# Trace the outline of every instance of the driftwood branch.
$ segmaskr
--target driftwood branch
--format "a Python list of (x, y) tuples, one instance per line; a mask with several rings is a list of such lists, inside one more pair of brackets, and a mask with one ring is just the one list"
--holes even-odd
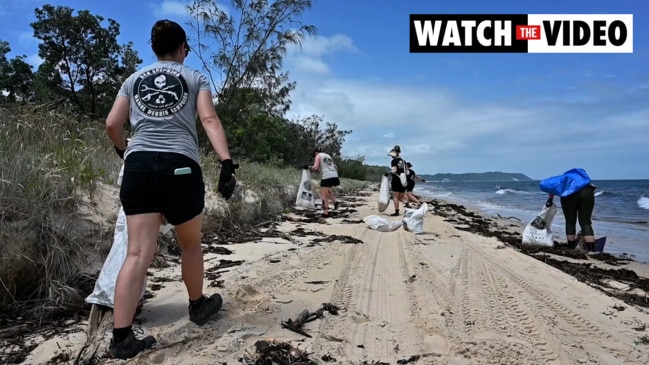
[(104, 335), (111, 327), (113, 323), (113, 313), (112, 308), (100, 305), (93, 304), (90, 313), (88, 321), (87, 337), (84, 345), (77, 355), (75, 360), (75, 364), (86, 364), (91, 363), (92, 360), (96, 355), (101, 345), (105, 345), (103, 339)]
[(289, 319), (281, 323), (283, 328), (285, 328), (302, 335), (311, 338), (312, 336), (304, 331), (302, 328), (304, 324), (323, 317), (325, 311), (329, 312), (330, 314), (337, 315), (339, 310), (338, 307), (329, 303), (323, 303), (321, 308), (314, 312), (310, 312), (306, 309), (299, 313), (295, 319)]

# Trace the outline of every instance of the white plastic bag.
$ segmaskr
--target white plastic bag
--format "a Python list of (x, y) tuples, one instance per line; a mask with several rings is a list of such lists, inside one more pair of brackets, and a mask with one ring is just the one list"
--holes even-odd
[(402, 223), (401, 221), (391, 221), (382, 216), (376, 215), (370, 215), (364, 218), (364, 222), (372, 229), (383, 232), (387, 232), (394, 231), (400, 227), (401, 227)]
[(522, 234), (522, 244), (528, 244), (549, 246), (553, 246), (554, 242), (554, 237), (550, 227), (557, 210), (556, 205), (553, 204), (549, 207), (544, 207), (542, 211), (530, 222), (526, 226)]
[(379, 212), (385, 211), (389, 205), (390, 201), (390, 192), (389, 179), (387, 176), (383, 176), (381, 180), (378, 203), (378, 208)]
[(399, 173), (399, 177), (401, 184), (403, 187), (407, 187), (407, 174), (404, 172), (400, 174)]
[(405, 214), (403, 220), (403, 227), (407, 230), (416, 234), (420, 234), (424, 233), (423, 229), (423, 225), (424, 217), (428, 209), (427, 203), (422, 203), (420, 207), (416, 209), (406, 209)]
[(296, 201), (296, 205), (308, 209), (315, 209), (315, 199), (313, 193), (311, 180), (312, 180), (311, 172), (307, 169), (303, 169), (302, 177), (298, 191)]
[[(114, 307), (114, 297), (116, 281), (120, 270), (126, 257), (128, 240), (126, 216), (122, 206), (120, 207), (115, 226), (113, 243), (110, 251), (104, 263), (94, 287), (93, 293), (88, 296), (85, 301), (88, 303), (101, 305), (112, 308)], [(121, 185), (123, 177), (124, 166), (122, 165), (118, 176), (117, 185)], [(164, 234), (174, 227), (168, 224), (161, 227), (161, 231)], [(146, 290), (146, 276), (140, 298), (141, 300)]]

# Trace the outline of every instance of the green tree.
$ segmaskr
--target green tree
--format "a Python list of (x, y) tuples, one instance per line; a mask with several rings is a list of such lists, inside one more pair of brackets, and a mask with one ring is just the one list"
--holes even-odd
[[(34, 37), (40, 39), (39, 54), (46, 64), (42, 69), (41, 77), (57, 73), (60, 75), (58, 89), (49, 94), (62, 94), (82, 113), (94, 116), (106, 113), (105, 106), (111, 104), (105, 98), (114, 99), (114, 91), (108, 94), (107, 90), (115, 90), (127, 69), (132, 69), (132, 64), (141, 62), (130, 45), (124, 47), (117, 44), (117, 37), (120, 32), (118, 23), (112, 19), (107, 19), (107, 27), (102, 26), (103, 17), (91, 14), (88, 10), (80, 10), (74, 16), (72, 7), (46, 5), (35, 10), (37, 21), (31, 23), (34, 33)], [(124, 62), (125, 57), (128, 65), (120, 66), (120, 58)]]
[[(300, 23), (299, 17), (312, 6), (312, 0), (232, 0), (226, 12), (215, 0), (196, 0), (187, 8), (193, 18), (191, 25), (195, 33), (195, 53), (202, 63), (212, 84), (216, 106), (229, 138), (231, 147), (240, 156), (262, 161), (269, 158), (278, 158), (276, 148), (286, 140), (286, 136), (282, 134), (287, 128), (284, 116), (290, 107), (290, 93), (295, 87), (295, 83), (290, 81), (287, 73), (281, 71), (282, 60), (289, 46), (301, 44), (305, 36), (316, 34), (316, 27)], [(201, 135), (202, 144), (206, 145), (206, 137)]]
[(7, 59), (7, 55), (11, 50), (9, 43), (5, 41), (0, 41), (0, 91), (2, 91), (1, 97), (6, 101), (15, 102), (19, 101), (24, 102), (30, 99), (33, 94), (33, 80), (34, 76), (32, 70), (32, 66), (25, 62), (26, 56), (17, 56), (10, 60)]
[(7, 58), (7, 55), (11, 50), (9, 43), (0, 39), (0, 98), (5, 99), (4, 95), (4, 91), (5, 91), (8, 83), (7, 82), (8, 78), (7, 77), (10, 71), (10, 64)]
[(63, 80), (60, 73), (55, 66), (55, 65), (48, 61), (46, 61), (40, 64), (34, 76), (33, 88), (34, 96), (34, 100), (38, 103), (43, 104), (47, 103), (66, 104), (70, 103), (66, 90), (62, 88)]
[(289, 122), (286, 127), (285, 133), (286, 139), (289, 142), (285, 144), (282, 154), (286, 163), (293, 166), (300, 166), (312, 159), (314, 148), (319, 147), (336, 159), (340, 159), (342, 147), (346, 136), (352, 132), (351, 130), (338, 130), (337, 123), (324, 122), (324, 116), (313, 115), (306, 118)]
[(81, 93), (85, 95), (84, 100), (92, 98), (96, 99), (97, 107), (97, 113), (101, 116), (106, 116), (113, 104), (118, 89), (128, 76), (137, 71), (138, 67), (142, 62), (137, 53), (133, 48), (133, 43), (129, 41), (126, 45), (120, 46), (121, 64), (112, 64), (113, 69), (107, 69), (106, 78), (97, 81), (93, 90), (96, 95), (86, 93), (87, 88), (82, 89)]
[(214, 87), (216, 98), (221, 105), (232, 106), (231, 109), (220, 109), (225, 125), (238, 122), (237, 114), (244, 105), (236, 99), (241, 95), (238, 90), (256, 89), (259, 97), (259, 104), (269, 115), (282, 116), (290, 107), (289, 94), (296, 84), (289, 82), (287, 72), (281, 72), (282, 59), (290, 45), (300, 45), (306, 35), (315, 35), (317, 30), (314, 26), (302, 24), (298, 19), (304, 12), (312, 7), (312, 0), (232, 0), (227, 12), (214, 0), (196, 0), (189, 7), (189, 11), (193, 18), (192, 27), (196, 32), (196, 53), (206, 69)]

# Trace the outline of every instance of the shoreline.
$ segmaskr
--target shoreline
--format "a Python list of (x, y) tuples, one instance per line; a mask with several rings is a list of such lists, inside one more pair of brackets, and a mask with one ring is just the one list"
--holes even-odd
[[(147, 281), (149, 295), (135, 325), (158, 339), (159, 345), (135, 358), (136, 363), (252, 364), (241, 360), (264, 357), (254, 346), (260, 341), (289, 345), (314, 359), (334, 364), (394, 363), (488, 363), (496, 357), (509, 364), (574, 363), (579, 359), (599, 363), (614, 359), (626, 363), (642, 363), (649, 355), (649, 337), (639, 324), (649, 324), (648, 307), (627, 303), (633, 290), (629, 288), (629, 262), (617, 267), (589, 256), (543, 250), (520, 252), (520, 232), (512, 222), (490, 218), (459, 205), (431, 198), (424, 222), (424, 234), (416, 235), (401, 228), (391, 233), (370, 230), (361, 219), (376, 212), (377, 189), (341, 197), (342, 206), (327, 219), (318, 218), (319, 212), (297, 211), (283, 214), (281, 221), (258, 227), (262, 239), (227, 243), (205, 238), (206, 293), (221, 292), (226, 305), (216, 319), (203, 327), (194, 326), (187, 318), (184, 290), (176, 257), (168, 253), (161, 255), (162, 266), (151, 269)], [(67, 328), (68, 335), (54, 335), (36, 347), (24, 363), (44, 363), (68, 353), (70, 360), (85, 343), (86, 318)], [(284, 328), (283, 323), (305, 310), (315, 313), (326, 303), (341, 309), (335, 314), (325, 312), (301, 328), (311, 338)], [(590, 272), (605, 280), (596, 284), (583, 276)], [(106, 334), (98, 351), (101, 356), (111, 335)], [(100, 364), (124, 363), (99, 356)], [(392, 221), (401, 217), (389, 217), (392, 207), (381, 215)], [(561, 269), (573, 268), (574, 276)]]
[[(518, 248), (527, 246), (520, 243), (523, 231), (528, 222), (523, 221), (516, 217), (505, 217), (498, 215), (495, 216), (482, 211), (480, 206), (476, 204), (467, 204), (444, 198), (431, 195), (421, 194), (419, 200), (423, 202), (440, 202), (444, 205), (451, 206), (464, 207), (465, 211), (470, 212), (470, 215), (478, 215), (484, 218), (493, 220), (501, 228), (506, 227), (515, 231), (510, 233), (504, 240), (508, 242), (513, 242), (513, 246)], [(589, 255), (581, 251), (562, 249), (555, 249), (551, 247), (539, 247), (538, 251), (533, 247), (528, 246), (528, 250), (532, 252), (547, 252), (562, 257), (574, 258), (576, 256), (581, 259), (585, 257), (590, 257), (596, 262), (607, 262), (614, 263), (614, 266), (625, 265), (631, 270), (636, 271), (639, 277), (649, 278), (649, 262), (638, 261), (633, 258), (633, 255), (623, 254), (614, 254), (605, 252), (597, 254)], [(516, 233), (519, 236), (516, 244)], [(393, 209), (393, 203), (389, 206)], [(565, 238), (559, 242), (565, 242)]]
[[(605, 252), (623, 259), (629, 259), (641, 263), (649, 264), (649, 251), (643, 250), (642, 247), (634, 247), (634, 245), (641, 245), (644, 240), (641, 236), (628, 236), (628, 231), (633, 225), (638, 224), (644, 227), (648, 224), (640, 222), (617, 222), (593, 217), (593, 224), (596, 229), (596, 235), (598, 231), (605, 232), (597, 237), (608, 237)], [(462, 197), (438, 195), (433, 193), (425, 188), (414, 189), (428, 199), (438, 199), (451, 203), (463, 205), (479, 214), (495, 218), (503, 218), (504, 215), (519, 221), (522, 227), (521, 232), (527, 224), (539, 212), (534, 212), (520, 208), (494, 205), (490, 207), (470, 200)], [(552, 227), (554, 235), (554, 240), (565, 243), (564, 224), (561, 208), (559, 212), (552, 223)], [(622, 235), (616, 234), (615, 224), (620, 224), (624, 226), (616, 228), (625, 232)]]

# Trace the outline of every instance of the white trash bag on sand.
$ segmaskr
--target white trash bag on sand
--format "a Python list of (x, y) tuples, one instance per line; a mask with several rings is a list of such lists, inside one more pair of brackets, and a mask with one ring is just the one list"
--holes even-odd
[(550, 227), (557, 210), (556, 205), (553, 204), (549, 207), (544, 207), (542, 211), (530, 222), (526, 226), (522, 234), (522, 243), (536, 245), (553, 246), (554, 242), (554, 237)]
[(298, 191), (295, 204), (300, 207), (308, 209), (315, 209), (315, 200), (311, 180), (312, 182), (312, 177), (311, 173), (308, 169), (304, 169), (302, 173), (302, 177)]
[(364, 221), (371, 229), (376, 230), (382, 232), (388, 232), (397, 230), (402, 225), (402, 221), (391, 221), (384, 217), (377, 215), (370, 215), (366, 217), (365, 216)]
[[(120, 207), (115, 227), (113, 244), (95, 284), (94, 292), (86, 298), (86, 303), (101, 305), (112, 308), (114, 307), (114, 300), (115, 288), (117, 277), (126, 257), (128, 237), (127, 233), (126, 216), (122, 207)], [(143, 294), (146, 286), (143, 286), (142, 296)]]
[(408, 231), (412, 232), (416, 234), (420, 234), (424, 233), (423, 228), (423, 220), (426, 213), (428, 209), (427, 203), (422, 203), (420, 207), (416, 209), (406, 209), (405, 214), (403, 220), (403, 227)]
[(389, 179), (387, 176), (383, 176), (381, 180), (378, 202), (378, 208), (379, 212), (385, 211), (389, 205), (390, 201), (390, 192)]

